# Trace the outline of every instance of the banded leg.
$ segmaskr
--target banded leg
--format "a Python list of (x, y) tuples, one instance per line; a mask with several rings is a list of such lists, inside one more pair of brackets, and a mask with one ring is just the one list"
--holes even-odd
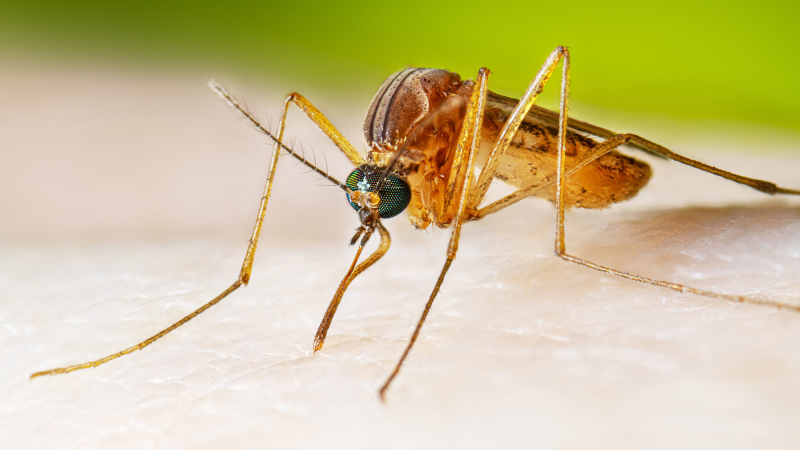
[(286, 146), (281, 141), (285, 125), (286, 110), (288, 106), (288, 102), (293, 100), (288, 97), (284, 105), (277, 133), (274, 135), (267, 130), (221, 86), (211, 81), (210, 86), (233, 107), (237, 109), (245, 115), (257, 129), (271, 138), (275, 142), (264, 191), (253, 233), (248, 245), (247, 251), (238, 277), (234, 283), (213, 299), (177, 322), (153, 336), (129, 348), (97, 360), (80, 364), (33, 373), (31, 379), (45, 375), (52, 375), (71, 372), (77, 370), (95, 367), (135, 351), (143, 349), (213, 306), (242, 286), (247, 284), (251, 275), (253, 262), (269, 199), (277, 165), (281, 150), (286, 151), (316, 172), (341, 187), (346, 188), (343, 184)]
[(385, 394), (406, 359), (418, 336), (443, 282), (445, 276), (456, 256), (462, 225), (467, 217), (466, 211), (474, 168), (474, 161), (480, 141), (480, 134), (482, 125), (487, 89), (488, 69), (483, 68), (479, 72), (476, 85), (470, 99), (460, 137), (457, 152), (462, 154), (467, 170), (456, 172), (462, 180), (450, 180), (450, 184), (460, 187), (457, 200), (458, 207), (453, 225), (453, 230), (448, 246), (445, 263), (408, 344), (389, 377), (382, 386), (379, 392), (381, 399), (385, 401)]

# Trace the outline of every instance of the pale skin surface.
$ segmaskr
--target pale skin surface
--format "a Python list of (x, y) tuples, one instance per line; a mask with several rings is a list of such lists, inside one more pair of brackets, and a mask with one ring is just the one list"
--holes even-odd
[[(379, 392), (382, 401), (413, 347), (458, 250), (462, 225), (503, 209), (528, 196), (536, 196), (554, 187), (555, 200), (556, 218), (555, 256), (582, 266), (630, 280), (674, 290), (717, 299), (800, 311), (800, 307), (775, 300), (725, 294), (627, 272), (566, 253), (564, 210), (577, 201), (567, 196), (580, 192), (566, 186), (572, 177), (579, 178), (607, 155), (614, 157), (614, 150), (630, 142), (654, 154), (772, 195), (800, 195), (800, 191), (781, 187), (768, 181), (746, 177), (686, 157), (637, 135), (628, 133), (613, 135), (600, 144), (583, 148), (574, 159), (567, 159), (573, 137), (568, 131), (568, 110), (570, 57), (567, 48), (559, 46), (550, 55), (500, 130), (485, 162), (479, 179), (475, 180), (476, 161), (487, 111), (489, 69), (482, 68), (471, 88), (457, 96), (466, 111), (460, 118), (458, 139), (451, 141), (450, 154), (452, 165), (446, 175), (442, 210), (430, 209), (428, 214), (436, 225), (443, 227), (453, 225), (444, 265), (406, 348)], [(375, 194), (381, 189), (385, 176), (378, 181), (374, 192), (355, 192), (301, 154), (282, 143), (289, 104), (295, 103), (356, 166), (363, 161), (352, 146), (319, 110), (298, 93), (289, 94), (286, 98), (276, 134), (269, 131), (221, 85), (212, 80), (209, 85), (228, 105), (243, 114), (256, 129), (274, 142), (270, 166), (258, 215), (239, 276), (230, 287), (199, 308), (153, 336), (135, 345), (97, 360), (33, 373), (31, 379), (42, 376), (62, 374), (95, 367), (144, 348), (196, 317), (248, 283), (273, 184), (279, 155), (284, 151), (345, 192), (349, 200), (358, 204), (361, 224), (350, 242), (359, 245), (355, 256), (324, 316), (314, 340), (314, 352), (321, 349), (335, 313), (349, 284), (387, 252), (392, 241), (378, 214), (381, 199)], [(515, 134), (522, 131), (520, 125), (559, 63), (562, 67), (555, 168), (549, 163), (537, 169), (551, 173), (543, 178), (513, 183), (518, 190), (485, 207), (480, 207), (492, 180), (500, 173), (498, 160), (508, 153)], [(418, 136), (426, 134), (441, 112), (456, 111), (446, 102), (416, 118), (409, 129), (386, 129), (380, 141), (372, 141), (373, 133), (367, 133), (371, 161), (380, 161), (380, 173), (402, 176), (408, 169), (407, 155), (414, 151)], [(384, 97), (384, 93), (395, 92), (385, 83), (374, 99), (365, 127), (373, 128), (374, 122), (391, 123), (393, 117), (405, 118), (416, 100), (396, 110), (390, 107), (398, 97), (392, 95), (385, 111), (376, 101)], [(364, 247), (375, 230), (380, 230), (381, 246), (361, 264), (357, 265)], [(411, 69), (392, 76), (390, 85), (420, 71)], [(647, 175), (632, 188), (634, 192), (649, 179), (649, 168), (644, 164), (639, 171)], [(610, 184), (611, 191), (601, 194), (614, 199), (615, 184)], [(422, 189), (422, 185), (412, 181), (411, 191)], [(372, 111), (383, 111), (384, 119), (373, 115)], [(592, 183), (587, 183), (582, 190), (592, 189)], [(626, 192), (620, 196), (626, 200), (631, 194)], [(596, 175), (588, 177), (586, 181), (598, 179)], [(455, 86), (449, 80), (446, 89)], [(378, 151), (381, 160), (371, 154)], [(405, 136), (393, 141), (391, 136)], [(592, 202), (591, 195), (587, 193), (586, 200)]]
[[(738, 445), (794, 438), (780, 419), (791, 415), (798, 396), (789, 380), (797, 377), (791, 314), (688, 298), (603, 277), (556, 260), (542, 236), (550, 234), (552, 207), (525, 201), (501, 221), (470, 224), (451, 279), (429, 320), (421, 341), (403, 374), (393, 412), (359, 421), (362, 439), (365, 425), (379, 423), (366, 434), (375, 444), (390, 436), (399, 447), (421, 433), (434, 445), (452, 441), (457, 421), (475, 420), (500, 433), (501, 439), (523, 438), (511, 417), (523, 419), (541, 440), (575, 445), (616, 441), (616, 449), (658, 437), (665, 443), (717, 438)], [(303, 351), (331, 294), (351, 259), (337, 244), (317, 262), (298, 259), (276, 267), (263, 262), (263, 284), (248, 287), (248, 296), (210, 321), (146, 351), (126, 358), (141, 360), (154, 351), (163, 355), (148, 363), (127, 365), (124, 359), (91, 371), (77, 372), (70, 384), (17, 385), (10, 406), (17, 409), (33, 391), (64, 414), (65, 423), (94, 428), (110, 426), (109, 434), (76, 438), (68, 424), (53, 431), (70, 442), (101, 443), (127, 437), (142, 444), (148, 438), (126, 423), (133, 418), (173, 442), (213, 442), (211, 415), (182, 413), (180, 405), (203, 403), (226, 412), (226, 435), (216, 442), (246, 442), (246, 437), (276, 435), (284, 443), (306, 418), (341, 444), (345, 436), (328, 427), (339, 422), (325, 404), (346, 393), (356, 395), (357, 403), (335, 402), (368, 410), (374, 395), (370, 385), (386, 371), (401, 348), (420, 305), (409, 298), (423, 298), (437, 262), (416, 268), (441, 257), (442, 236), (404, 233), (405, 223), (393, 222), (396, 262), (368, 281), (369, 273), (353, 285), (323, 353), (310, 360)], [(729, 293), (758, 291), (779, 297), (792, 294), (794, 257), (788, 244), (782, 257), (778, 243), (798, 242), (792, 227), (797, 208), (768, 202), (754, 209), (719, 207), (674, 212), (643, 201), (608, 213), (576, 216), (575, 246), (587, 257), (608, 257), (606, 246), (637, 247), (609, 258), (608, 263), (688, 282), (702, 273), (714, 288), (727, 285)], [(121, 296), (131, 295), (138, 306), (124, 300), (115, 317), (98, 322), (102, 343), (91, 324), (51, 331), (45, 348), (22, 359), (22, 372), (46, 358), (81, 360), (89, 342), (102, 354), (164, 324), (164, 290), (146, 292), (139, 282), (98, 286), (94, 278), (71, 286), (58, 282), (43, 297), (54, 320), (90, 314), (97, 301), (86, 302), (83, 310), (63, 310), (78, 299), (66, 287), (111, 293), (99, 304), (109, 307)], [(121, 253), (134, 252), (133, 263), (122, 272), (151, 278), (144, 286), (176, 286), (173, 274), (191, 266), (201, 279), (185, 279), (180, 285), (208, 286), (180, 300), (181, 311), (193, 307), (237, 270), (241, 258), (241, 240), (234, 237), (229, 256), (202, 244), (198, 253), (173, 266), (156, 264), (165, 248), (150, 247), (139, 257), (135, 249), (87, 252), (87, 262), (71, 272), (105, 273), (104, 261), (119, 261)], [(308, 298), (297, 289), (319, 291), (297, 331), (285, 328), (291, 324), (274, 298)], [(296, 268), (310, 271), (330, 280), (322, 286), (283, 282)], [(35, 273), (51, 280), (76, 263), (70, 256), (50, 257), (56, 267)], [(294, 404), (302, 411), (278, 413), (282, 431), (258, 405)], [(688, 170), (674, 164), (657, 166), (656, 179), (676, 177)], [(137, 329), (118, 330), (124, 319), (142, 308), (148, 315), (135, 320)], [(790, 182), (793, 174), (779, 172), (790, 164), (779, 163), (763, 173)], [(103, 399), (75, 399), (76, 388), (111, 394)], [(253, 334), (269, 339), (245, 351), (244, 361), (236, 343), (252, 341)], [(38, 283), (28, 277), (14, 277), (11, 291)], [(746, 270), (745, 260), (769, 262), (765, 270)], [(367, 355), (387, 344), (384, 357), (360, 360), (355, 355)], [(102, 419), (89, 413), (103, 408), (124, 408)], [(426, 427), (421, 409), (437, 417), (435, 429)], [(475, 429), (467, 442), (473, 444), (490, 435)], [(713, 265), (718, 246), (736, 243)], [(177, 261), (192, 245), (165, 252)], [(292, 255), (290, 242), (274, 244), (277, 252)], [(399, 281), (407, 276), (423, 280), (418, 287)], [(570, 423), (571, 433), (557, 433), (557, 423)], [(253, 362), (263, 368), (261, 374), (246, 375)], [(367, 373), (354, 384), (352, 371), (362, 369)], [(12, 365), (5, 370), (3, 379), (15, 380)], [(224, 389), (215, 395), (197, 383)], [(766, 255), (759, 252), (767, 242), (776, 242)], [(312, 197), (320, 188), (312, 182), (306, 192)], [(625, 261), (638, 256), (645, 261), (625, 266)], [(382, 301), (373, 292), (395, 292)], [(608, 240), (594, 241), (599, 227)], [(574, 435), (575, 423), (582, 425), (584, 435)], [(469, 398), (480, 401), (481, 409), (470, 407)], [(745, 159), (739, 170), (758, 165)], [(425, 398), (437, 399), (438, 406), (426, 406)], [(34, 424), (28, 412), (14, 412)], [(318, 399), (296, 397), (301, 390)], [(490, 398), (514, 400), (505, 406)], [(339, 208), (349, 208), (338, 193)], [(646, 237), (629, 245), (631, 236)], [(676, 237), (664, 243), (664, 232)], [(234, 402), (247, 408), (233, 410)]]

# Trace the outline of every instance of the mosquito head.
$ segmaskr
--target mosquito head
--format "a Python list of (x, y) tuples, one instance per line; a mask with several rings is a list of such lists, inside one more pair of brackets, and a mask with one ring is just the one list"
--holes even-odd
[(347, 195), (347, 200), (355, 210), (359, 212), (362, 223), (380, 218), (384, 219), (396, 216), (406, 209), (411, 199), (411, 190), (408, 183), (401, 177), (390, 174), (386, 176), (379, 188), (378, 185), (384, 172), (379, 168), (372, 166), (365, 165), (357, 168), (347, 177), (346, 184), (350, 191)]

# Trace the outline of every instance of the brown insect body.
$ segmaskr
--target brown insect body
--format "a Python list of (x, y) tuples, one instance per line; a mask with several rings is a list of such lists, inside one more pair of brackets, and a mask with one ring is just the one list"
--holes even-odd
[[(422, 230), (431, 224), (444, 228), (449, 226), (455, 213), (456, 203), (445, 209), (445, 188), (451, 175), (453, 159), (466, 110), (465, 106), (475, 84), (470, 80), (462, 82), (457, 74), (439, 69), (407, 69), (391, 75), (383, 84), (373, 99), (364, 124), (365, 139), (369, 150), (368, 159), (373, 165), (384, 166), (402, 143), (407, 145), (406, 153), (399, 162), (397, 171), (407, 179), (412, 189), (412, 198), (407, 210), (412, 224)], [(647, 164), (613, 151), (589, 163), (568, 179), (566, 185), (566, 207), (601, 208), (633, 197), (649, 180), (652, 171)], [(538, 185), (555, 178), (557, 157), (557, 125), (532, 112), (524, 119), (506, 152), (500, 157), (495, 177), (517, 188)], [(476, 157), (476, 166), (483, 167), (503, 125), (518, 101), (489, 91), (481, 135), (481, 148)], [(567, 131), (566, 153), (567, 166), (599, 143), (593, 139), (571, 129)], [(433, 119), (410, 143), (403, 142), (414, 127), (427, 118)], [(459, 106), (446, 109), (443, 105), (449, 96), (462, 97)], [(556, 195), (555, 186), (540, 192), (535, 195), (553, 201)], [(468, 205), (468, 209), (475, 209), (480, 205)]]

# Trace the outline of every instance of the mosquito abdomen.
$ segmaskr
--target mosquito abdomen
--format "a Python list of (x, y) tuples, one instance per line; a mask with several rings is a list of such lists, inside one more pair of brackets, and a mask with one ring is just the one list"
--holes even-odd
[[(569, 178), (566, 183), (565, 206), (598, 209), (633, 197), (650, 179), (651, 169), (646, 163), (624, 155), (615, 150), (593, 161)], [(499, 159), (495, 177), (519, 189), (540, 184), (555, 178), (558, 152), (558, 131), (556, 126), (530, 116), (525, 118), (506, 151)], [(568, 129), (566, 137), (566, 167), (598, 143), (596, 140)], [(506, 119), (506, 112), (498, 108), (488, 108), (485, 116), (483, 138), (485, 143), (492, 144)], [(555, 187), (540, 192), (535, 196), (555, 201)]]

